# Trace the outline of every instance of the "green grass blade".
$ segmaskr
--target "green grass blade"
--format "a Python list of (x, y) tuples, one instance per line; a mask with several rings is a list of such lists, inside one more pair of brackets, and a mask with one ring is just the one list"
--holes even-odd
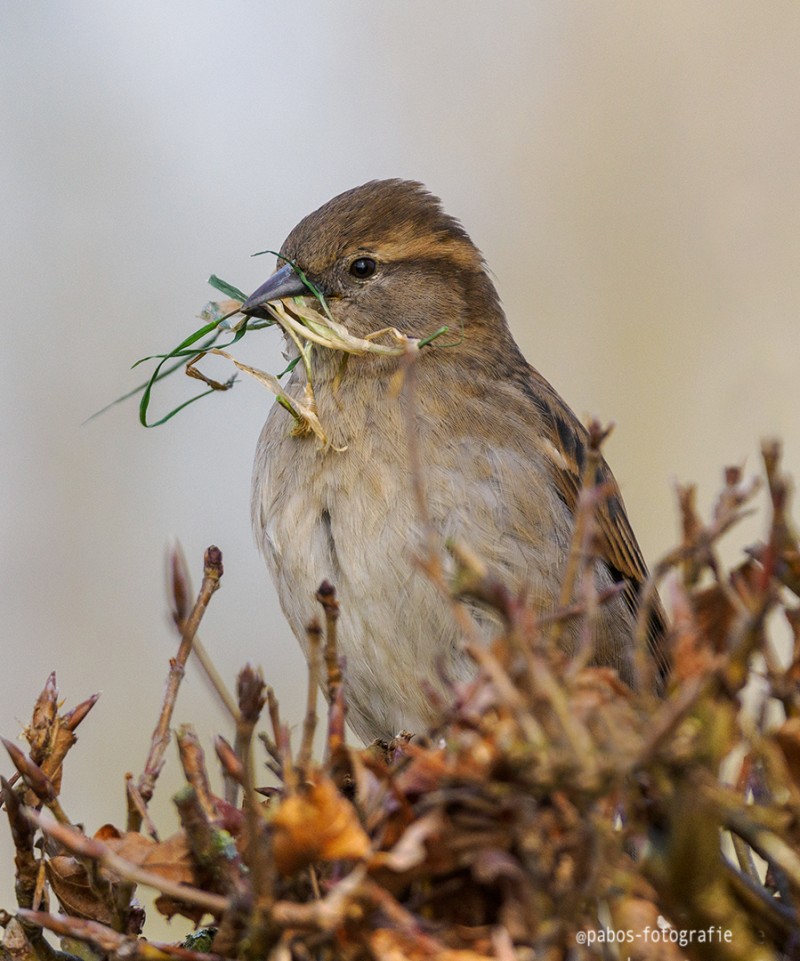
[[(220, 392), (214, 388), (211, 388), (183, 402), (167, 414), (155, 421), (143, 425), (147, 427), (154, 427), (162, 425), (168, 421), (186, 407), (206, 396), (213, 393)], [(233, 382), (229, 382), (229, 386), (233, 386)]]
[[(161, 377), (161, 369), (168, 360), (177, 357), (197, 356), (203, 353), (203, 349), (187, 350), (202, 337), (218, 326), (217, 322), (206, 325), (187, 337), (175, 348), (161, 359), (143, 390), (139, 406), (139, 419), (141, 424), (146, 427), (158, 426), (163, 423), (189, 403), (187, 402), (177, 408), (166, 417), (152, 423), (148, 423), (147, 416), (153, 386)], [(245, 323), (224, 348), (230, 347), (243, 337), (247, 329), (247, 323)], [(197, 399), (212, 391), (207, 391), (191, 400)]]
[(213, 273), (208, 279), (208, 284), (227, 296), (229, 298), (243, 303), (247, 299), (247, 295), (237, 288), (223, 280)]
[(280, 379), (292, 371), (302, 359), (299, 355), (292, 360), (288, 364), (283, 370), (275, 376)]
[[(84, 420), (83, 424), (88, 423), (115, 406), (139, 394), (145, 389), (152, 378), (150, 378), (114, 400), (92, 414)], [(162, 370), (155, 380), (161, 380), (185, 365), (185, 357), (181, 356), (176, 363)], [(219, 336), (219, 332), (215, 332), (208, 340), (198, 346), (197, 350), (193, 352), (196, 356), (212, 347)], [(132, 365), (132, 369), (147, 360), (160, 359), (165, 359), (170, 355), (153, 355), (143, 358)]]
[(422, 339), (418, 342), (418, 346), (420, 349), (428, 345), (449, 330), (449, 326), (442, 326), (431, 334)]
[[(87, 423), (120, 403), (140, 394), (139, 415), (140, 423), (147, 427), (153, 427), (164, 423), (189, 404), (214, 391), (210, 389), (181, 404), (167, 415), (152, 423), (147, 423), (147, 414), (154, 385), (185, 365), (187, 361), (198, 357), (215, 345), (221, 334), (231, 329), (224, 326), (224, 321), (241, 312), (234, 310), (210, 321), (191, 334), (167, 354), (156, 354), (141, 358), (133, 364), (132, 369), (147, 361), (157, 360), (158, 364), (149, 379), (109, 403), (89, 416), (83, 423)], [(208, 277), (209, 284), (229, 298), (241, 302), (246, 301), (246, 295), (238, 288), (215, 275)], [(247, 319), (228, 342), (222, 345), (222, 349), (226, 349), (239, 341), (249, 329), (259, 329), (275, 323), (261, 319)]]

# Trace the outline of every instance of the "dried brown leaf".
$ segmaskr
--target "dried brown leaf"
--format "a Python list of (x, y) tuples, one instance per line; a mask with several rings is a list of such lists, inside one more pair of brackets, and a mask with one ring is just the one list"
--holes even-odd
[(114, 920), (113, 913), (103, 899), (96, 894), (92, 887), (84, 866), (71, 856), (61, 855), (49, 859), (44, 863), (48, 881), (62, 908), (65, 913), (82, 919), (97, 921), (106, 924), (112, 924)]
[(313, 782), (282, 801), (272, 817), (274, 832), (274, 855), (278, 871), (286, 875), (291, 874), (306, 866), (318, 861), (357, 860), (367, 856), (372, 848), (369, 839), (361, 825), (352, 804), (341, 795), (332, 781), (320, 773)]
[(115, 838), (110, 838), (105, 842), (110, 849), (124, 859), (155, 874), (164, 879), (176, 883), (194, 884), (194, 879), (190, 854), (185, 836), (181, 831), (162, 841), (156, 841), (137, 832), (127, 832)]

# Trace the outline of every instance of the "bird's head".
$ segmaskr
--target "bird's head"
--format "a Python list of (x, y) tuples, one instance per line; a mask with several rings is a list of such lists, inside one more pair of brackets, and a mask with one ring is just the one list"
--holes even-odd
[(411, 336), (423, 337), (446, 325), (453, 330), (491, 326), (506, 329), (495, 288), (487, 274), (482, 256), (459, 222), (443, 211), (440, 201), (417, 182), (393, 179), (372, 181), (338, 195), (299, 222), (282, 245), (277, 271), (244, 303), (244, 313), (257, 313), (266, 303), (294, 296), (308, 296), (308, 290), (293, 264), (323, 293), (336, 320), (345, 325), (354, 336), (361, 336), (391, 326)]

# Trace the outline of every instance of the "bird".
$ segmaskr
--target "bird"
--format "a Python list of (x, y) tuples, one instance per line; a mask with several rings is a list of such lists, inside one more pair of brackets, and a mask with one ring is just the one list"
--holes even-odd
[[(266, 305), (297, 296), (316, 307), (308, 282), (322, 294), (334, 319), (359, 338), (389, 327), (418, 340), (445, 326), (450, 333), (420, 349), (415, 363), (414, 438), (423, 477), (428, 524), (440, 541), (465, 544), (510, 590), (525, 596), (534, 612), (545, 615), (556, 610), (572, 537), (588, 443), (587, 431), (549, 382), (527, 362), (512, 335), (484, 257), (461, 224), (423, 184), (407, 179), (373, 180), (339, 194), (299, 221), (280, 248), (275, 272), (242, 304), (245, 315), (263, 316)], [(259, 438), (253, 468), (251, 521), (287, 621), (308, 657), (307, 627), (314, 617), (315, 593), (323, 580), (335, 585), (339, 601), (338, 644), (344, 661), (348, 723), (364, 742), (389, 740), (402, 731), (424, 733), (436, 720), (435, 693), (445, 698), (453, 683), (472, 678), (476, 668), (464, 649), (463, 633), (437, 585), (415, 563), (423, 536), (409, 459), (408, 415), (395, 389), (401, 359), (381, 355), (347, 356), (330, 349), (313, 349), (310, 363), (318, 416), (330, 437), (326, 446), (313, 436), (299, 437), (285, 408), (273, 405)], [(600, 456), (595, 479), (608, 493), (599, 508), (595, 579), (599, 590), (619, 586), (619, 593), (600, 608), (595, 627), (595, 662), (615, 668), (624, 682), (635, 685), (633, 633), (640, 593), (648, 572), (611, 470)], [(657, 601), (652, 611), (649, 643), (659, 686), (668, 671), (662, 615)], [(302, 398), (307, 374), (297, 363), (285, 388), (287, 395)], [(476, 630), (485, 635), (491, 622), (474, 604), (466, 609)]]

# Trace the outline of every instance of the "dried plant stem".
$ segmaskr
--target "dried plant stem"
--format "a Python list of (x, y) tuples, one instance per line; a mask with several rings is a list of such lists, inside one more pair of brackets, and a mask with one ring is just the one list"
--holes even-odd
[(322, 632), (318, 621), (314, 620), (308, 626), (306, 630), (308, 649), (307, 657), (308, 661), (307, 695), (302, 737), (297, 762), (302, 777), (307, 773), (312, 758), (313, 742), (318, 720), (317, 715), (317, 694), (319, 687), (319, 666)]
[(140, 818), (140, 824), (154, 840), (159, 840), (159, 835), (157, 829), (148, 812), (145, 804), (133, 780), (133, 775), (129, 772), (125, 777), (126, 783), (126, 790), (128, 817), (128, 823), (131, 823), (132, 818)]
[[(130, 835), (105, 843), (25, 809), (23, 802), (57, 804), (60, 780), (47, 765), (61, 765), (55, 735), (85, 708), (59, 719), (55, 676), (49, 677), (26, 730), (31, 754), (9, 749), (26, 783), (14, 792), (2, 781), (16, 851), (18, 920), (0, 911), (6, 934), (0, 950), (14, 961), (76, 961), (53, 953), (37, 926), (86, 942), (106, 957), (134, 961), (308, 961), (346, 956), (351, 961), (413, 958), (434, 961), (495, 961), (574, 955), (578, 931), (661, 929), (660, 915), (684, 930), (727, 933), (724, 944), (689, 945), (691, 955), (736, 961), (797, 956), (800, 857), (796, 842), (800, 789), (800, 607), (800, 545), (785, 511), (787, 492), (774, 449), (764, 452), (774, 509), (768, 536), (729, 574), (715, 556), (714, 540), (745, 503), (739, 472), (730, 469), (710, 522), (701, 521), (688, 488), (680, 495), (684, 542), (671, 563), (680, 569), (670, 643), (674, 674), (667, 697), (625, 688), (611, 668), (591, 666), (591, 617), (624, 587), (605, 588), (594, 579), (596, 513), (607, 493), (588, 469), (576, 514), (574, 563), (567, 603), (543, 616), (463, 545), (453, 545), (454, 577), (434, 530), (420, 542), (428, 518), (420, 458), (411, 454), (423, 520), (411, 519), (431, 581), (474, 629), (463, 596), (496, 613), (499, 629), (490, 644), (463, 642), (478, 670), (443, 682), (428, 705), (442, 717), (441, 725), (359, 751), (345, 745), (343, 668), (336, 651), (339, 605), (333, 585), (321, 584), (317, 595), (325, 615), (308, 628), (309, 677), (301, 741), (294, 764), (288, 727), (258, 670), (248, 667), (239, 674), (236, 750), (218, 737), (215, 747), (227, 779), (245, 790), (243, 810), (233, 810), (212, 794), (201, 747), (188, 726), (177, 733), (187, 786), (174, 797), (183, 831), (157, 847)], [(150, 942), (136, 936), (144, 918), (132, 898), (138, 882), (168, 894), (157, 906), (198, 920), (209, 911), (218, 923), (191, 943), (214, 954)], [(770, 642), (772, 607), (777, 607), (794, 629), (792, 662), (766, 655), (765, 694), (753, 718), (743, 710), (739, 693), (754, 659)], [(284, 780), (266, 806), (255, 787), (254, 733), (266, 701), (269, 707), (268, 763)], [(315, 766), (312, 749), (322, 673), (330, 698), (327, 759)], [(190, 629), (188, 576), (179, 564), (173, 577), (175, 622)], [(129, 820), (148, 825), (147, 803), (128, 776)], [(722, 761), (741, 745), (745, 754), (735, 787), (720, 779)], [(47, 883), (71, 918), (37, 913)], [(414, 451), (414, 358), (407, 381), (409, 450)], [(574, 661), (549, 642), (557, 631), (578, 639)], [(720, 836), (730, 833), (742, 870), (720, 850)], [(773, 709), (783, 703), (788, 718), (772, 731)], [(766, 880), (752, 867), (757, 854), (768, 861)], [(36, 825), (49, 836), (38, 857)], [(678, 947), (670, 944), (663, 955), (678, 958)], [(164, 751), (150, 765), (158, 773)]]
[(43, 912), (25, 910), (19, 913), (29, 924), (37, 925), (63, 937), (89, 942), (102, 952), (112, 957), (129, 959), (127, 961), (171, 961), (176, 958), (186, 961), (223, 961), (222, 956), (197, 952), (174, 946), (164, 945), (120, 933), (99, 922), (70, 917), (56, 916)]
[(339, 605), (336, 595), (335, 587), (327, 581), (323, 581), (316, 594), (316, 598), (323, 608), (325, 619), (325, 635), (324, 656), (327, 684), (327, 696), (330, 703), (334, 702), (342, 685), (342, 673), (338, 658), (337, 625), (339, 614)]
[(740, 867), (743, 874), (756, 884), (760, 884), (760, 876), (752, 855), (751, 849), (745, 841), (735, 833), (729, 835)]
[(206, 818), (213, 819), (216, 815), (216, 810), (205, 762), (205, 756), (194, 728), (190, 725), (182, 725), (177, 734), (178, 747), (182, 766), (186, 779), (193, 789)]
[(508, 675), (500, 663), (483, 644), (467, 644), (466, 651), (480, 667), (496, 688), (501, 699), (512, 709), (530, 744), (540, 748), (549, 742), (540, 724), (527, 709), (525, 698)]
[(703, 676), (692, 678), (683, 684), (678, 692), (668, 699), (665, 707), (658, 715), (652, 728), (643, 741), (637, 762), (634, 768), (647, 766), (655, 755), (674, 734), (680, 724), (695, 707), (698, 702), (708, 691), (711, 686), (718, 683), (718, 677), (714, 672)]
[[(179, 543), (175, 543), (168, 556), (169, 565), (173, 621), (182, 637), (186, 621), (190, 613), (188, 605), (192, 593), (190, 576), (184, 553)], [(235, 722), (238, 715), (238, 709), (235, 699), (225, 684), (199, 637), (195, 634), (193, 645), (193, 651), (212, 689)]]
[(244, 769), (232, 746), (222, 736), (218, 735), (214, 739), (215, 752), (220, 763), (225, 784), (225, 799), (227, 803), (235, 806), (238, 795), (238, 788), (244, 784)]
[(270, 736), (265, 732), (259, 732), (258, 737), (267, 752), (268, 756), (265, 760), (266, 765), (271, 772), (275, 775), (278, 780), (283, 781), (282, 766), (282, 759), (277, 746)]
[(280, 778), (289, 790), (293, 790), (296, 785), (296, 776), (293, 763), (290, 740), (285, 727), (281, 721), (279, 704), (272, 687), (267, 687), (267, 704), (272, 732), (272, 737), (264, 733), (259, 737), (275, 763), (269, 766)]
[(2, 944), (3, 957), (15, 961), (82, 961), (78, 956), (54, 949), (44, 937), (42, 927), (33, 919), (38, 912), (20, 907), (16, 917), (0, 912), (0, 925), (6, 929)]
[(251, 904), (248, 937), (252, 951), (257, 955), (265, 954), (269, 936), (269, 915), (274, 899), (274, 865), (270, 854), (272, 837), (267, 831), (261, 809), (261, 801), (256, 791), (252, 745), (255, 728), (265, 704), (270, 698), (260, 670), (247, 666), (239, 674), (237, 686), (238, 692), (239, 718), (236, 728), (235, 753), (241, 764), (244, 793), (244, 808), (248, 840), (244, 858), (250, 873)]
[(279, 704), (273, 689), (269, 686), (266, 691), (268, 712), (272, 731), (272, 743), (274, 746), (274, 753), (271, 751), (276, 758), (280, 758), (280, 754), (278, 746), (280, 742), (282, 727)]
[[(211, 545), (205, 552), (203, 580), (193, 610), (185, 622), (178, 653), (171, 661), (161, 712), (152, 736), (150, 749), (143, 772), (137, 784), (138, 791), (146, 806), (152, 797), (157, 779), (164, 762), (164, 757), (170, 738), (170, 726), (179, 688), (185, 672), (185, 666), (191, 652), (194, 638), (201, 620), (211, 598), (218, 587), (223, 571), (221, 550)], [(130, 830), (138, 830), (141, 823), (132, 811), (132, 821), (129, 825)]]
[(585, 779), (590, 780), (595, 777), (598, 761), (593, 745), (591, 734), (583, 723), (575, 717), (571, 709), (566, 689), (557, 680), (548, 666), (543, 662), (537, 671), (531, 673), (535, 684), (535, 693), (545, 699), (554, 717), (559, 723), (561, 736), (557, 741), (563, 751), (567, 746), (571, 749), (574, 761), (578, 764)]
[(24, 813), (24, 807), (18, 795), (13, 790), (6, 779), (2, 777), (2, 785), (7, 797), (7, 813), (15, 850), (15, 893), (18, 906), (22, 908), (34, 908), (39, 865), (34, 855), (34, 844), (35, 831)]
[(722, 813), (723, 821), (730, 831), (742, 838), (750, 847), (771, 864), (776, 866), (789, 877), (794, 890), (800, 889), (800, 855), (774, 832), (750, 820), (745, 813), (731, 807)]
[(746, 506), (760, 488), (760, 482), (756, 477), (747, 484), (741, 483), (738, 470), (730, 470), (726, 475), (726, 486), (716, 505), (711, 522), (704, 526), (694, 509), (694, 488), (678, 487), (677, 492), (683, 527), (683, 543), (668, 553), (653, 567), (640, 592), (637, 620), (635, 631), (635, 656), (638, 676), (644, 678), (653, 671), (653, 662), (648, 650), (649, 620), (651, 612), (658, 604), (658, 586), (670, 571), (682, 566), (686, 577), (688, 572), (693, 572), (689, 578), (696, 577), (704, 564), (710, 567), (718, 584), (722, 586), (726, 597), (733, 602), (736, 609), (741, 609), (741, 603), (723, 582), (712, 548), (718, 540), (741, 520), (753, 512)]
[(210, 686), (227, 712), (236, 724), (238, 718), (238, 710), (235, 699), (225, 683), (221, 675), (214, 664), (212, 659), (199, 637), (195, 636), (193, 644), (193, 651), (195, 659), (200, 666)]

